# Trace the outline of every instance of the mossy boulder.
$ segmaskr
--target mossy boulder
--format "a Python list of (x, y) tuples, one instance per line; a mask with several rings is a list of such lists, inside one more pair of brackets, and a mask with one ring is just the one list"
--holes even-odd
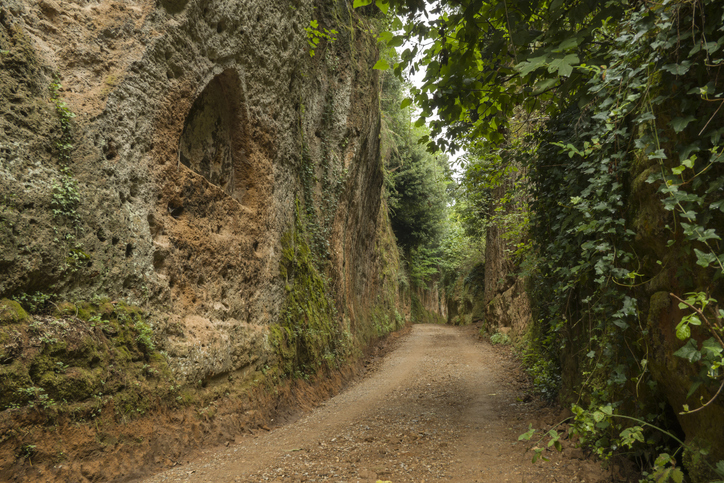
[(76, 315), (77, 311), (75, 304), (68, 302), (62, 302), (56, 305), (56, 310), (54, 311), (54, 315), (59, 316), (68, 316), (72, 315), (72, 316)]
[(102, 371), (92, 371), (79, 368), (72, 368), (65, 370), (58, 370), (58, 372), (47, 372), (43, 374), (38, 381), (38, 385), (46, 390), (50, 397), (54, 398), (55, 400), (80, 401), (90, 397), (101, 387), (100, 378)]
[(19, 360), (7, 365), (0, 365), (0, 387), (2, 387), (2, 391), (0, 391), (0, 409), (4, 409), (14, 404), (20, 404), (26, 402), (20, 390), (32, 387), (34, 382), (31, 379), (26, 366)]
[(112, 303), (108, 302), (104, 302), (99, 305), (99, 306), (98, 310), (104, 319), (107, 320), (113, 315), (115, 309)]
[(7, 325), (19, 323), (26, 321), (29, 318), (27, 313), (18, 302), (7, 299), (0, 299), (0, 325)]
[(73, 305), (77, 308), (77, 317), (84, 321), (88, 321), (95, 313), (95, 307), (91, 303), (83, 301)]
[[(0, 325), (0, 409), (26, 406), (48, 408), (58, 402), (83, 403), (99, 393), (114, 394), (130, 391), (149, 392), (160, 386), (160, 397), (164, 397), (173, 376), (164, 357), (153, 348), (151, 328), (145, 320), (143, 310), (125, 303), (103, 300), (99, 304), (82, 301), (57, 303), (53, 317), (38, 317), (32, 327), (25, 325)], [(15, 321), (27, 316), (17, 302), (7, 301), (4, 310)], [(154, 380), (145, 387), (131, 386), (131, 380), (142, 385), (149, 380)]]

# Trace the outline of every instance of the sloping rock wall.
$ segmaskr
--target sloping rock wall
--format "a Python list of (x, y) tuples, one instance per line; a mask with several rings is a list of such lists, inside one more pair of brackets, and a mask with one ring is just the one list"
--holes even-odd
[(455, 325), (466, 325), (484, 320), (485, 316), (484, 291), (485, 264), (481, 262), (475, 264), (471, 267), (466, 267), (456, 279), (453, 285), (446, 290), (448, 313), (448, 323)]
[(415, 287), (411, 288), (411, 315), (414, 322), (419, 323), (445, 323), (448, 318), (448, 301), (446, 296), (444, 287), (440, 286), (439, 282), (431, 282), (430, 287)]

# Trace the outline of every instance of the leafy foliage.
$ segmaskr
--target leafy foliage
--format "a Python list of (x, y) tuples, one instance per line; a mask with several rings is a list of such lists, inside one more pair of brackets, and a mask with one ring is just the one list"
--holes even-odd
[(68, 219), (74, 224), (79, 224), (80, 218), (76, 210), (80, 201), (80, 197), (77, 188), (77, 184), (70, 169), (71, 155), (73, 148), (73, 139), (71, 122), (75, 115), (60, 97), (59, 92), (62, 86), (57, 77), (49, 86), (51, 99), (55, 106), (60, 122), (60, 135), (56, 142), (61, 175), (60, 181), (53, 183), (53, 211), (54, 217), (64, 217)]
[[(417, 126), (430, 122), (431, 135), (421, 137), (430, 149), (468, 147), (478, 160), (467, 165), (468, 219), (491, 215), (488, 201), (496, 174), (523, 162), (530, 208), (530, 226), (519, 223), (521, 233), (529, 229), (533, 245), (523, 251), (534, 263), (532, 284), (537, 350), (550, 361), (561, 360), (567, 365), (561, 373), (568, 397), (578, 392), (578, 426), (604, 457), (616, 448), (626, 447), (663, 471), (657, 477), (679, 479), (672, 462), (656, 459), (651, 452), (677, 442), (671, 439), (663, 399), (649, 368), (651, 331), (659, 330), (657, 318), (670, 298), (678, 298), (684, 313), (676, 334), (685, 344), (676, 354), (693, 365), (688, 372), (697, 375), (688, 397), (698, 394), (703, 409), (717, 397), (724, 382), (721, 366), (724, 313), (717, 306), (724, 266), (721, 232), (724, 225), (724, 148), (722, 144), (724, 87), (721, 75), (724, 5), (714, 0), (642, 2), (515, 1), (452, 0), (444, 1), (393, 0), (390, 4), (408, 19), (400, 36), (387, 35), (388, 45), (413, 36), (423, 41), (405, 50), (391, 67), (398, 73), (425, 70), (424, 84), (410, 95), (421, 110)], [(603, 406), (639, 418), (645, 437), (599, 418)], [(545, 126), (527, 143), (514, 144), (519, 124)], [(710, 476), (691, 466), (691, 478), (702, 481)], [(665, 288), (666, 300), (651, 294)], [(418, 15), (427, 7), (436, 17)], [(685, 301), (673, 293), (689, 293)], [(512, 190), (521, 192), (526, 186), (520, 184)]]
[(310, 57), (315, 57), (316, 49), (321, 41), (325, 40), (332, 43), (335, 39), (335, 36), (339, 33), (337, 30), (324, 28), (320, 29), (318, 20), (310, 20), (309, 26), (304, 29), (306, 33)]
[[(429, 147), (457, 149), (466, 140), (472, 139), (493, 146), (503, 141), (510, 124), (512, 111), (521, 105), (527, 112), (540, 111), (553, 115), (560, 109), (557, 100), (564, 99), (578, 90), (586, 77), (586, 70), (578, 68), (581, 58), (591, 58), (591, 52), (598, 44), (597, 27), (623, 15), (623, 2), (499, 1), (462, 0), (422, 2), (415, 0), (397, 0), (390, 3), (410, 19), (404, 27), (403, 37), (415, 37), (426, 42), (404, 50), (395, 71), (426, 69), (424, 84), (412, 92), (415, 102), (422, 108), (420, 125), (437, 114), (441, 119), (431, 120), (432, 134)], [(426, 9), (438, 17), (433, 20), (419, 14)], [(433, 139), (444, 132), (446, 139)]]
[(388, 70), (384, 75), (381, 105), (384, 117), (383, 142), (386, 175), (385, 186), (393, 231), (408, 261), (411, 282), (416, 286), (423, 286), (438, 277), (445, 259), (443, 255), (443, 241), (448, 231), (448, 206), (450, 202), (448, 187), (451, 182), (447, 156), (429, 154), (417, 141), (427, 132), (422, 128), (415, 128), (410, 121), (410, 107), (400, 109), (407, 87)]

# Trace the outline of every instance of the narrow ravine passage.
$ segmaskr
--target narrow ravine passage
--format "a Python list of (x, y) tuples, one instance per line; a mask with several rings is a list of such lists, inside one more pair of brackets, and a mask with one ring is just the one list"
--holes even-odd
[(594, 462), (588, 460), (566, 440), (563, 456), (547, 452), (552, 461), (533, 465), (524, 443), (513, 444), (529, 424), (551, 423), (556, 418), (537, 402), (523, 402), (516, 380), (518, 370), (512, 361), (487, 343), (477, 340), (474, 328), (416, 324), (372, 374), (294, 423), (252, 436), (243, 437), (227, 447), (209, 451), (197, 460), (146, 479), (144, 483), (179, 482), (312, 482), (319, 481), (352, 482), (384, 481), (399, 482), (537, 482), (548, 481), (595, 482), (607, 477)]

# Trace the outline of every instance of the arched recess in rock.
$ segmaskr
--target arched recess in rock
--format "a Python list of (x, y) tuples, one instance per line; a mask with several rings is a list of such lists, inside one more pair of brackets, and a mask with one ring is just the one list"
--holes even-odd
[(239, 75), (231, 68), (217, 75), (209, 82), (194, 102), (186, 118), (178, 149), (180, 163), (202, 176), (208, 181), (242, 204), (249, 205), (249, 189), (254, 183), (255, 172), (249, 160), (249, 145), (248, 126), (244, 112), (245, 107)]
[(267, 232), (274, 182), (274, 134), (249, 108), (253, 100), (247, 97), (244, 76), (240, 67), (215, 66), (199, 85), (193, 98), (184, 87), (169, 95), (168, 109), (184, 109), (183, 116), (174, 116), (175, 125), (172, 130), (160, 132), (159, 139), (167, 154), (158, 159), (174, 159), (174, 163), (159, 163), (158, 178), (158, 226), (153, 241), (156, 248), (153, 265), (162, 289), (167, 290), (168, 300), (181, 311), (206, 317), (213, 312), (219, 317), (231, 317), (239, 320), (250, 315), (250, 299), (266, 281), (267, 273), (261, 269), (267, 263), (266, 254), (274, 253), (264, 245), (272, 240)]

